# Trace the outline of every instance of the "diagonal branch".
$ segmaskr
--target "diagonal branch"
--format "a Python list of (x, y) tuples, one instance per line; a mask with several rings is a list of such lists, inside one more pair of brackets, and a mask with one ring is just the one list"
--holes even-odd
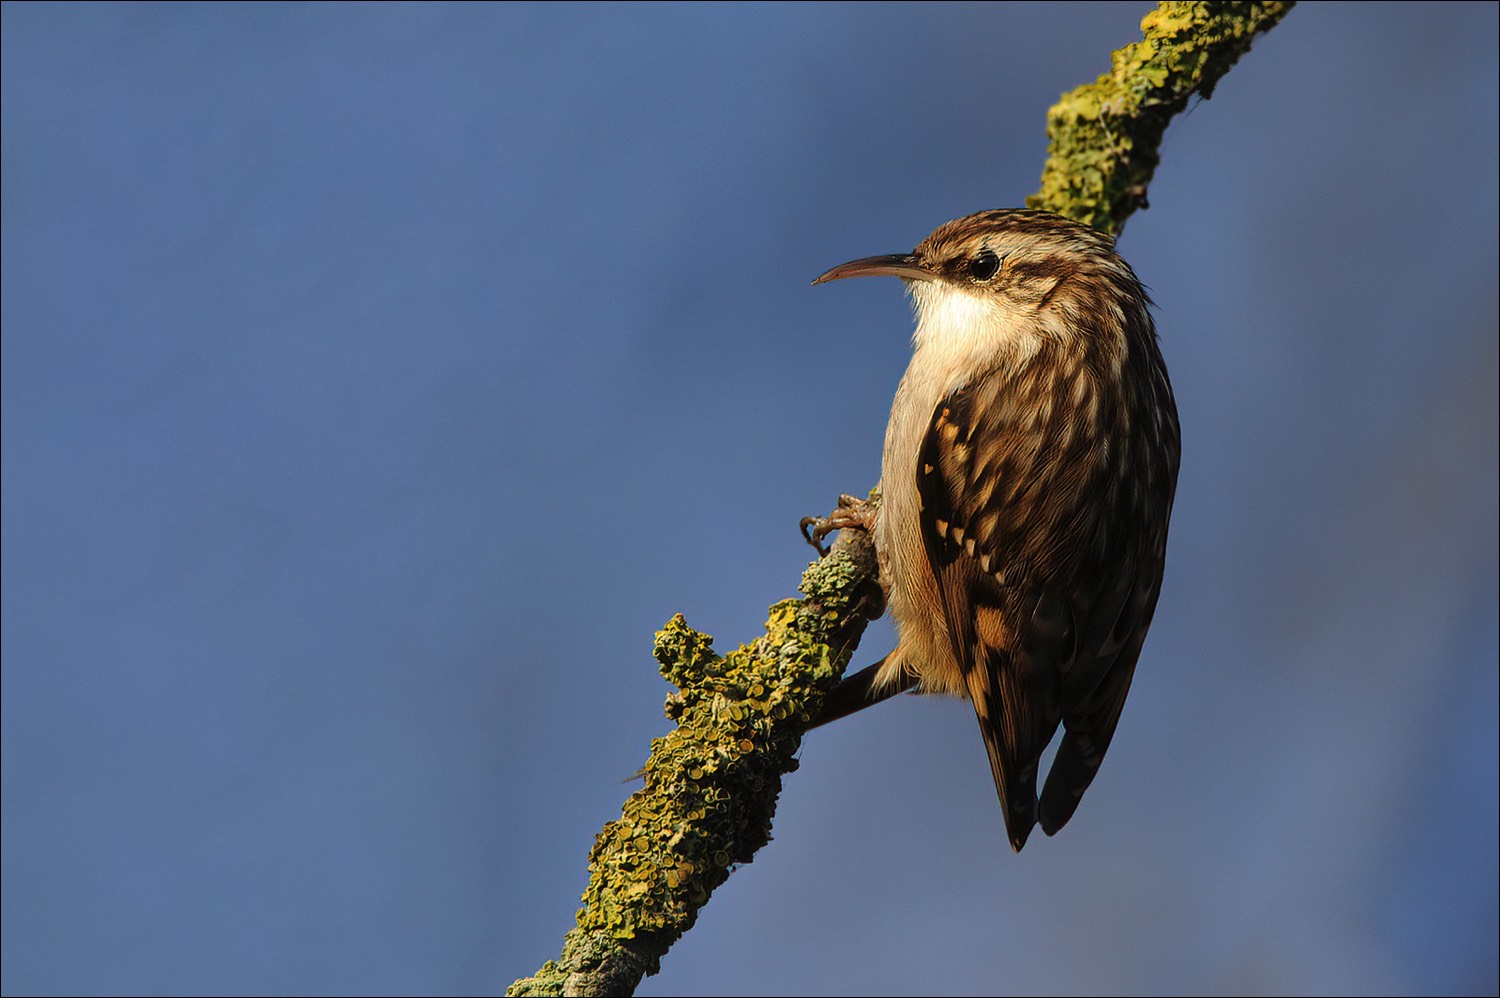
[[(782, 776), (794, 770), (802, 734), (845, 668), (868, 621), (882, 612), (876, 556), (867, 532), (845, 529), (830, 555), (807, 568), (800, 587), (806, 598), (772, 606), (763, 636), (722, 657), (713, 651), (710, 637), (690, 629), (679, 614), (657, 635), (655, 653), (664, 676), (677, 687), (665, 709), (678, 728), (653, 742), (643, 787), (626, 801), (620, 819), (603, 827), (590, 853), (590, 877), (575, 928), (567, 934), (560, 957), (510, 986), (507, 995), (629, 995), (691, 925), (714, 890), (768, 842)], [(1114, 232), (1144, 203), (1164, 128), (1196, 92), (1205, 97), (1259, 34), (1277, 23), (1292, 3), (1163, 2), (1142, 20), (1143, 40), (1114, 52), (1112, 72), (1063, 96), (1047, 115), (1051, 148), (1040, 191), (1027, 202)]]
[(1219, 80), (1249, 48), (1257, 35), (1274, 27), (1292, 6), (1293, 2), (1162, 2), (1142, 19), (1143, 38), (1112, 53), (1112, 71), (1063, 95), (1048, 113), (1049, 156), (1043, 171), (1041, 190), (1027, 199), (1028, 207), (1047, 209), (1115, 234), (1134, 211), (1147, 206), (1146, 191), (1158, 162), (1160, 140), (1171, 118), (1186, 108), (1194, 93), (1206, 100)]
[(664, 676), (680, 690), (668, 697), (666, 710), (679, 726), (653, 743), (643, 788), (627, 799), (621, 818), (604, 826), (590, 853), (590, 877), (576, 927), (566, 936), (562, 957), (512, 985), (508, 995), (629, 995), (643, 975), (656, 972), (660, 956), (694, 923), (698, 911), (735, 865), (747, 863), (768, 839), (783, 775), (794, 770), (803, 731), (819, 710), (825, 693), (838, 681), (868, 621), (879, 615), (883, 606), (873, 544), (865, 531), (845, 530), (828, 556), (809, 566), (800, 583), (806, 599), (784, 601), (771, 607), (763, 636), (722, 658), (711, 649), (711, 638), (688, 627), (679, 614), (656, 636), (655, 654)]

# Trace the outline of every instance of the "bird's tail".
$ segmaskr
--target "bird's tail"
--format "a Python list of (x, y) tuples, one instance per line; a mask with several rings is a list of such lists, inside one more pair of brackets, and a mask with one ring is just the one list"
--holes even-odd
[(1030, 727), (1008, 714), (1003, 703), (997, 702), (990, 684), (994, 671), (982, 667), (970, 670), (966, 679), (987, 752), (993, 779), (1002, 809), (1008, 837), (1014, 851), (1020, 852), (1037, 822), (1036, 755), (1021, 744), (1021, 733)]

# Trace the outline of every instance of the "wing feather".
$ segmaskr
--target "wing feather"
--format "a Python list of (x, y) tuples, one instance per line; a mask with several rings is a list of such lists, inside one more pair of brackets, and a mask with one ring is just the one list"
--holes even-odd
[(935, 408), (920, 454), (918, 482), (922, 505), (922, 530), (929, 561), (937, 582), (952, 647), (976, 713), (1011, 844), (1019, 852), (1037, 821), (1037, 761), (1060, 721), (1057, 669), (1046, 661), (1049, 648), (1033, 649), (1018, 639), (1035, 598), (1030, 591), (1017, 518), (1018, 504), (1005, 495), (1021, 469), (1010, 466), (992, 442), (1012, 429), (981, 417), (999, 379), (991, 376), (955, 392)]
[[(1120, 436), (1092, 435), (1076, 423), (1065, 405), (1038, 404), (1073, 389), (1079, 375), (1068, 370), (1063, 384), (1029, 383), (1015, 372), (994, 370), (955, 390), (934, 408), (917, 466), (923, 539), (939, 593), (954, 654), (976, 712), (1012, 846), (1019, 851), (1038, 820), (1049, 835), (1065, 824), (1097, 770), (1117, 724), (1160, 584), (1163, 536), (1147, 536), (1142, 511), (1116, 482), (1120, 456), (1109, 448), (1129, 446)], [(1039, 802), (1036, 791), (1040, 758), (1061, 724), (1067, 729)], [(1038, 372), (1066, 370), (1052, 360), (1032, 367)]]

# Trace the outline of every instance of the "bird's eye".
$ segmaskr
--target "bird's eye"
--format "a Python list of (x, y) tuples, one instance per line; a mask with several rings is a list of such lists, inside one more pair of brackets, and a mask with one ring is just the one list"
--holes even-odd
[(1000, 269), (1001, 259), (992, 250), (984, 249), (969, 262), (968, 270), (971, 278), (977, 282), (986, 282), (992, 279)]

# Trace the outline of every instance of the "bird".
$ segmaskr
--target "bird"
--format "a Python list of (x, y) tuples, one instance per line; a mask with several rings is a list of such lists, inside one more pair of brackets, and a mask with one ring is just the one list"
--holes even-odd
[[(941, 225), (909, 253), (862, 258), (831, 268), (812, 283), (867, 276), (894, 276), (903, 280), (916, 312), (912, 357), (896, 391), (884, 442), (878, 508), (844, 500), (818, 532), (855, 525), (871, 529), (898, 644), (890, 654), (831, 690), (820, 724), (903, 691), (957, 695), (973, 702), (1011, 847), (1019, 853), (1036, 824), (1052, 836), (1070, 820), (1111, 743), (1160, 593), (1169, 523), (1180, 460), (1180, 426), (1146, 290), (1106, 233), (1046, 210), (1002, 209), (979, 212)], [(1038, 766), (1060, 725), (1063, 732), (1039, 797)]]

